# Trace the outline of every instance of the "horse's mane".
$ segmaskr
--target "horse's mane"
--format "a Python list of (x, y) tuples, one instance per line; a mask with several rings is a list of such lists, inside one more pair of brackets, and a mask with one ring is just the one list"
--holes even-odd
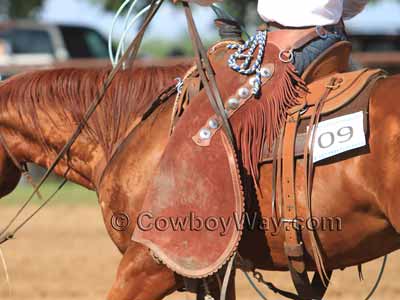
[[(0, 112), (4, 115), (11, 107), (15, 108), (22, 122), (28, 122), (35, 128), (39, 129), (38, 134), (43, 135), (40, 131), (41, 126), (38, 113), (47, 113), (50, 121), (55, 113), (75, 127), (81, 120), (87, 109), (94, 100), (101, 89), (110, 71), (109, 69), (57, 69), (32, 72), (16, 76), (4, 82), (0, 87)], [(142, 116), (147, 108), (165, 88), (172, 84), (176, 76), (183, 76), (189, 65), (182, 64), (168, 67), (140, 67), (119, 72), (109, 88), (102, 102), (91, 118), (84, 133), (101, 145), (106, 153), (110, 154), (113, 146), (125, 135), (136, 118)]]

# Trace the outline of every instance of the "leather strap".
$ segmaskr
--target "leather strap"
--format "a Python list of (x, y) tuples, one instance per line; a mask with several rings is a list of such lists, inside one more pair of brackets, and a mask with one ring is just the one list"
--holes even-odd
[[(313, 175), (314, 170), (313, 157), (314, 146), (316, 135), (316, 130), (311, 130), (309, 129), (306, 140), (304, 148), (305, 177), (306, 189), (307, 216), (310, 220), (312, 217), (312, 197)], [(337, 81), (341, 79), (333, 77), (327, 85), (324, 93), (316, 104), (315, 112), (312, 116), (308, 128), (317, 128), (319, 123), (323, 107), (331, 92), (335, 89)], [(319, 273), (323, 281), (325, 277), (329, 282), (328, 278), (327, 273), (324, 267), (323, 258), (319, 247), (317, 234), (315, 228), (309, 228), (312, 248), (315, 262)]]
[[(272, 193), (272, 217), (278, 218), (278, 214), (281, 218), (282, 214), (280, 210), (279, 215), (277, 209), (278, 209), (277, 202), (282, 199), (281, 194), (282, 196), (281, 187), (281, 182), (280, 180), (282, 175), (281, 171), (282, 163), (281, 153), (283, 136), (284, 134), (284, 129), (282, 128), (277, 140), (274, 144), (273, 149), (273, 158)], [(280, 204), (279, 209), (283, 206)]]
[(297, 112), (292, 115), (288, 115), (285, 127), (285, 132), (283, 142), (283, 165), (282, 182), (284, 202), (284, 216), (283, 223), (285, 227), (285, 244), (284, 246), (286, 255), (288, 256), (290, 268), (295, 269), (297, 273), (301, 273), (305, 272), (304, 253), (303, 244), (301, 240), (300, 233), (297, 228), (297, 215), (296, 206), (295, 183), (295, 157), (294, 153), (297, 128), (301, 114)]
[[(325, 285), (319, 273), (315, 271), (311, 284), (307, 273), (308, 272), (298, 273), (291, 267), (290, 273), (297, 292), (300, 299), (305, 300), (321, 300), (327, 291), (328, 285)], [(327, 274), (330, 280), (333, 272), (329, 271)]]
[(268, 42), (273, 44), (277, 46), (281, 50), (295, 50), (300, 48), (311, 41), (317, 38), (325, 35), (330, 32), (323, 27), (310, 27), (312, 28), (298, 29), (282, 29), (270, 32), (268, 35)]
[[(285, 252), (288, 258), (288, 265), (292, 278), (294, 284), (300, 298), (308, 300), (315, 299), (322, 299), (327, 289), (332, 272), (322, 272), (321, 267), (317, 268), (319, 272), (315, 273), (314, 277), (311, 283), (308, 276), (305, 264), (304, 253), (304, 247), (298, 225), (296, 206), (295, 179), (295, 141), (297, 133), (297, 129), (300, 119), (300, 111), (287, 116), (283, 141), (283, 160), (282, 183), (284, 202), (284, 217), (283, 221), (285, 234), (285, 242), (284, 246)], [(326, 99), (329, 93), (325, 93), (321, 100)], [(316, 261), (317, 267), (320, 263)], [(324, 279), (328, 279), (326, 284)]]
[(198, 71), (205, 90), (208, 97), (211, 105), (213, 109), (222, 123), (222, 126), (232, 146), (234, 146), (234, 139), (232, 131), (226, 114), (224, 105), (219, 91), (216, 82), (213, 69), (212, 68), (208, 58), (207, 53), (201, 40), (195, 24), (190, 6), (188, 2), (182, 2), (184, 9), (193, 46), (193, 49), (195, 53), (195, 59)]

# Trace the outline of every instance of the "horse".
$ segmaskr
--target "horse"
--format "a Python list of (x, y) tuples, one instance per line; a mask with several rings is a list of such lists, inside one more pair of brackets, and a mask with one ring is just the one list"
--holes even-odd
[[(183, 288), (183, 280), (154, 257), (148, 248), (131, 240), (132, 233), (137, 225), (135, 221), (140, 213), (147, 186), (169, 140), (171, 117), (174, 105), (174, 96), (158, 104), (146, 118), (142, 117), (162, 89), (176, 77), (182, 75), (189, 66), (181, 65), (167, 68), (155, 67), (122, 71), (118, 74), (107, 93), (105, 98), (72, 148), (55, 169), (56, 173), (97, 193), (107, 231), (115, 245), (123, 255), (115, 280), (108, 295), (109, 300), (159, 300), (172, 293)], [(360, 150), (357, 156), (344, 157), (316, 167), (313, 194), (313, 216), (336, 216), (341, 218), (343, 230), (338, 232), (318, 231), (327, 270), (339, 269), (363, 263), (387, 254), (400, 248), (400, 203), (396, 201), (400, 186), (397, 181), (400, 140), (400, 107), (396, 105), (397, 96), (400, 92), (400, 75), (379, 80), (373, 88), (370, 98), (368, 150)], [(21, 164), (29, 162), (45, 167), (49, 166), (57, 153), (67, 141), (108, 74), (108, 70), (88, 70), (63, 69), (39, 71), (16, 76), (0, 84), (0, 131), (10, 152)], [(242, 258), (253, 262), (255, 267), (266, 270), (287, 271), (288, 261), (283, 249), (284, 233), (249, 231), (244, 234), (238, 250)], [(0, 193), (3, 197), (15, 188), (21, 174), (2, 145), (0, 152)], [(260, 183), (259, 212), (266, 217), (271, 217), (272, 165), (267, 164), (260, 166)], [(306, 206), (304, 194), (304, 168), (300, 159), (297, 163), (297, 190), (299, 194), (298, 218), (306, 218)], [(227, 299), (235, 299), (234, 276), (231, 276)], [(310, 255), (307, 261), (307, 269), (311, 271), (317, 269)], [(310, 241), (305, 234), (304, 239), (307, 252), (311, 253)], [(121, 223), (121, 212), (125, 213), (128, 219)], [(211, 293), (217, 296), (220, 289), (213, 287)], [(124, 228), (115, 227), (116, 223), (123, 224)], [(197, 97), (194, 101), (208, 101)]]

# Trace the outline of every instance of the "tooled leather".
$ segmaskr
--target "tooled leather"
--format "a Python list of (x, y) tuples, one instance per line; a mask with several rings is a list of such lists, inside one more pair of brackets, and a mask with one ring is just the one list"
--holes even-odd
[(331, 92), (331, 94), (326, 101), (321, 115), (327, 114), (338, 109), (339, 109), (354, 99), (373, 78), (384, 74), (383, 70), (377, 69), (372, 70), (368, 69), (363, 69), (358, 71), (343, 73), (338, 73), (330, 75), (308, 85), (309, 93), (302, 101), (305, 105), (308, 111), (304, 112), (304, 105), (297, 107), (293, 107), (290, 111), (303, 110), (302, 119), (307, 118), (313, 115), (316, 103), (323, 93), (331, 78), (335, 77), (342, 81), (339, 86)]

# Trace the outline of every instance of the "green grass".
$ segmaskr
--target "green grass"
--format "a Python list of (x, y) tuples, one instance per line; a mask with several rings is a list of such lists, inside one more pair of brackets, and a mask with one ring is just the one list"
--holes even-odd
[[(63, 204), (82, 205), (97, 205), (97, 196), (95, 192), (91, 191), (72, 183), (67, 183), (58, 193), (52, 200), (51, 205)], [(0, 200), (0, 206), (5, 204), (8, 205), (20, 205), (29, 197), (33, 190), (33, 188), (28, 184), (20, 184), (13, 192)], [(50, 181), (43, 186), (40, 190), (43, 197), (45, 199), (51, 195), (58, 187), (59, 183), (55, 181)], [(33, 203), (37, 204), (42, 203), (38, 197), (34, 197)]]
[[(192, 57), (194, 52), (193, 53), (192, 44), (189, 38), (184, 38), (178, 41), (170, 41), (161, 39), (157, 40), (153, 39), (144, 41), (141, 47), (140, 52), (141, 55), (154, 58), (163, 58), (171, 56), (172, 52), (179, 51), (183, 56)], [(212, 45), (216, 41), (206, 40), (205, 39), (204, 43), (207, 48)]]

